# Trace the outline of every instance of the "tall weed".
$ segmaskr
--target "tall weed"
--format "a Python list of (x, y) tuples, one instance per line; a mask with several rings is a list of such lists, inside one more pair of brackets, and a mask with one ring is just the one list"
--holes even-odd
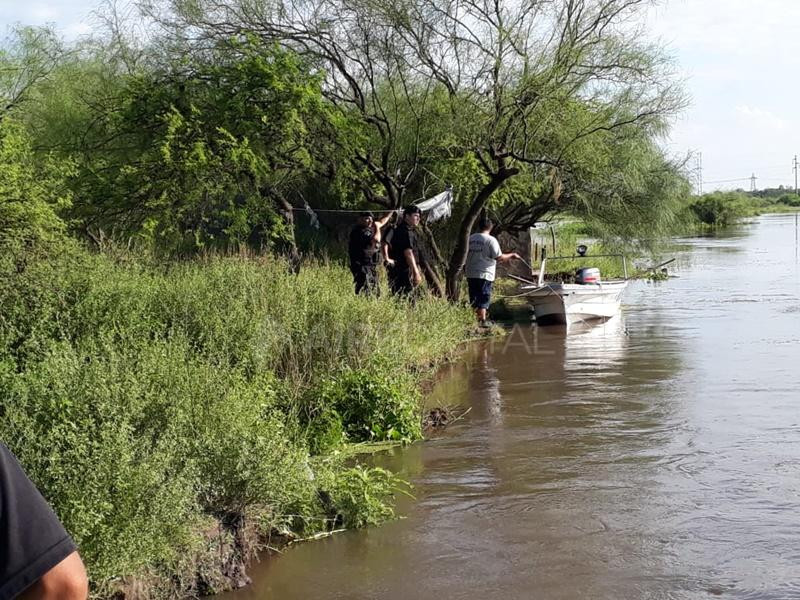
[(332, 521), (359, 527), (392, 515), (388, 502), (398, 481), (386, 474), (327, 461), (324, 455), (346, 440), (414, 440), (420, 436), (418, 375), (455, 351), (470, 324), (470, 311), (430, 298), (412, 304), (390, 297), (366, 298), (353, 295), (349, 271), (335, 264), (312, 264), (295, 276), (280, 259), (208, 256), (188, 262), (160, 263), (153, 258), (126, 253), (92, 254), (68, 243), (62, 253), (28, 261), (22, 270), (0, 262), (0, 434), (15, 452), (79, 544), (97, 595), (111, 594), (111, 582), (136, 574), (159, 572), (165, 577), (185, 563), (186, 551), (201, 552), (205, 543), (199, 533), (211, 516), (221, 519), (257, 508), (263, 526), (288, 525), (305, 531), (330, 528)]

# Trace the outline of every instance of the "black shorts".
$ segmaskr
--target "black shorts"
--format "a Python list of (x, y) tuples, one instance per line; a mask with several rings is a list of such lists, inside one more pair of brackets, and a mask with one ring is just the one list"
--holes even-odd
[(492, 292), (493, 282), (488, 280), (477, 278), (467, 278), (468, 286), (470, 305), (477, 309), (488, 309)]

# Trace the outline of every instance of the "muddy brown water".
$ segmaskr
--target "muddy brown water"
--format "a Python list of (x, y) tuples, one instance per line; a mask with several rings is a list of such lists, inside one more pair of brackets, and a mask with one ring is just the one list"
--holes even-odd
[(381, 527), (341, 534), (323, 541), (298, 545), (254, 567), (252, 587), (227, 596), (227, 600), (348, 599), (523, 599), (800, 598), (800, 268), (795, 250), (795, 215), (771, 215), (723, 236), (681, 240), (675, 279), (655, 284), (636, 282), (625, 292), (622, 316), (596, 328), (516, 328), (506, 340), (480, 344), (437, 385), (432, 402), (472, 408), (469, 414), (435, 439), (394, 451), (380, 460), (414, 483), (415, 498), (399, 502), (400, 519)]

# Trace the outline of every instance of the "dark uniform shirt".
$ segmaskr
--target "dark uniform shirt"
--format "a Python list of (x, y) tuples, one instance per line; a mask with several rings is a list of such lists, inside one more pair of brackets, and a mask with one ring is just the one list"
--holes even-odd
[(4, 444), (0, 441), (0, 600), (10, 600), (21, 593), (77, 549), (53, 511), (23, 471), (17, 460)]
[(389, 258), (395, 260), (395, 265), (394, 269), (397, 271), (408, 271), (409, 267), (405, 255), (405, 250), (411, 249), (417, 259), (417, 239), (415, 233), (403, 222), (389, 232), (386, 237), (386, 242), (389, 246)]
[(348, 248), (350, 264), (351, 268), (356, 268), (364, 266), (369, 266), (377, 264), (378, 253), (374, 244), (374, 229), (371, 227), (364, 227), (357, 224), (352, 230), (350, 235)]

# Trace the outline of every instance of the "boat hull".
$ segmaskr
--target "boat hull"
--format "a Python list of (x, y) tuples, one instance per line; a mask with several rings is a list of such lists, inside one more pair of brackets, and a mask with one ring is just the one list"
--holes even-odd
[(609, 319), (619, 312), (621, 297), (627, 285), (627, 281), (611, 281), (592, 284), (573, 284), (547, 283), (542, 286), (528, 286), (529, 292), (526, 296), (532, 307), (538, 324), (544, 325), (553, 324), (566, 324), (578, 322), (589, 322)]

